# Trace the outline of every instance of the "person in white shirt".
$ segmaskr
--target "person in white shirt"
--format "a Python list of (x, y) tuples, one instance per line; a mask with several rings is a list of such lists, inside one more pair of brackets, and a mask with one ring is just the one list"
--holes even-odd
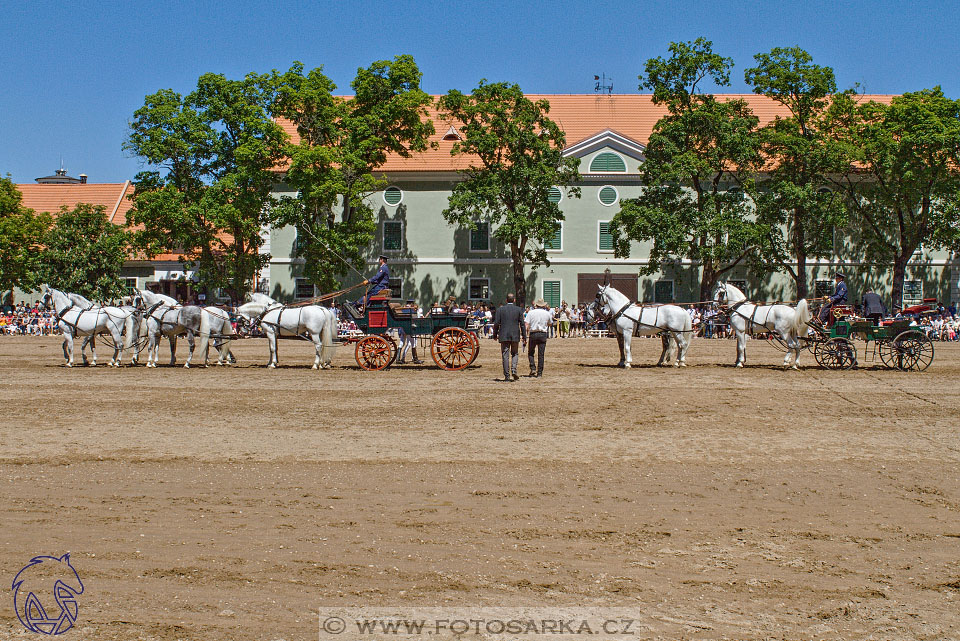
[[(553, 315), (545, 301), (541, 298), (534, 301), (534, 308), (527, 314), (525, 319), (528, 338), (529, 342), (528, 355), (530, 370), (529, 377), (541, 377), (544, 369), (544, 355), (549, 329), (553, 323)], [(535, 368), (534, 354), (535, 348), (537, 352), (537, 361)]]

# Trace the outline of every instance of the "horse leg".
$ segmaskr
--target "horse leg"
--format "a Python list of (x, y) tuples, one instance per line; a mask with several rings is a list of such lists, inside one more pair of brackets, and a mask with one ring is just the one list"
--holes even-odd
[(627, 334), (625, 330), (623, 333), (623, 343), (625, 360), (624, 363), (624, 367), (629, 369), (632, 365), (632, 355), (631, 348), (632, 338), (632, 334)]
[(622, 368), (626, 366), (626, 359), (624, 349), (624, 340), (622, 334), (614, 328), (620, 354), (620, 360), (617, 366)]
[(783, 366), (785, 368), (799, 369), (798, 365), (799, 355), (799, 339), (791, 333), (784, 337), (783, 337), (788, 349), (784, 359)]
[(194, 334), (192, 330), (188, 330), (187, 335), (187, 339), (189, 347), (189, 354), (187, 358), (185, 363), (184, 368), (190, 368), (195, 349), (195, 339)]
[(119, 368), (121, 366), (124, 348), (122, 330), (115, 328), (112, 331), (112, 337), (114, 341), (114, 353), (112, 365)]
[(270, 352), (270, 360), (268, 367), (272, 369), (275, 369), (278, 363), (278, 356), (277, 352), (278, 348), (278, 335), (276, 330), (268, 331), (268, 341)]
[(171, 334), (168, 338), (170, 345), (170, 351), (171, 355), (170, 362), (170, 367), (175, 366), (176, 362), (176, 353), (177, 341), (178, 337), (174, 334)]
[(677, 334), (676, 343), (679, 355), (678, 356), (678, 363), (680, 367), (686, 367), (685, 357), (693, 335), (686, 332), (678, 332)]
[(662, 348), (662, 352), (660, 357), (656, 365), (661, 367), (667, 358), (669, 349), (670, 349), (668, 336), (665, 334), (661, 335)]
[(746, 341), (747, 337), (746, 331), (736, 331), (737, 349), (737, 358), (736, 367), (743, 367), (745, 360)]
[(311, 369), (316, 370), (320, 369), (322, 344), (321, 339), (321, 332), (317, 331), (318, 332), (311, 332), (310, 337), (314, 344), (316, 354), (314, 363)]
[(64, 332), (64, 351), (66, 358), (66, 367), (73, 367), (74, 363), (74, 342), (72, 332)]

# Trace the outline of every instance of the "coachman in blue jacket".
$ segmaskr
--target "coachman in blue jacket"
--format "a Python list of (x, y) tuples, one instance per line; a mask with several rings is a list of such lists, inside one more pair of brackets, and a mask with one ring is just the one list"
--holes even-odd
[(848, 290), (845, 281), (845, 275), (838, 271), (835, 275), (836, 285), (834, 294), (828, 297), (828, 303), (823, 305), (819, 314), (819, 319), (822, 324), (826, 324), (829, 317), (830, 311), (835, 305), (846, 305), (848, 302)]
[(380, 254), (379, 258), (379, 268), (376, 274), (371, 278), (364, 281), (363, 285), (369, 285), (370, 287), (366, 295), (357, 300), (354, 304), (355, 306), (366, 305), (370, 298), (382, 290), (388, 287), (390, 275), (386, 256)]

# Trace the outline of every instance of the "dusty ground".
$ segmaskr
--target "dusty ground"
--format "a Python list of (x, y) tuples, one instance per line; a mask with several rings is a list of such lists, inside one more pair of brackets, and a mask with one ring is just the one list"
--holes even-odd
[[(338, 350), (333, 371), (310, 372), (311, 346), (284, 341), (278, 371), (264, 370), (265, 343), (248, 340), (237, 346), (241, 365), (227, 369), (64, 368), (57, 339), (0, 339), (0, 639), (26, 636), (14, 614), (10, 580), (32, 555), (69, 553), (87, 589), (80, 599), (78, 627), (63, 639), (316, 639), (319, 606), (626, 606), (636, 612), (638, 638), (831, 639), (947, 639), (960, 637), (960, 443), (960, 346), (937, 344), (937, 359), (927, 372), (777, 370), (781, 355), (769, 346), (750, 344), (751, 368), (732, 369), (733, 342), (695, 340), (686, 369), (614, 369), (616, 346), (606, 339), (551, 341), (545, 379), (500, 384), (496, 344), (486, 340), (476, 367), (460, 373), (409, 367), (371, 373), (358, 370), (348, 349)], [(659, 353), (658, 341), (641, 341), (635, 361), (649, 365)]]

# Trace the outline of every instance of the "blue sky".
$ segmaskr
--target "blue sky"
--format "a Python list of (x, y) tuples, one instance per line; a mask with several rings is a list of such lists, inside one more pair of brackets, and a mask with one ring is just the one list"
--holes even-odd
[(704, 37), (713, 40), (715, 50), (737, 62), (730, 91), (748, 91), (741, 76), (755, 54), (779, 46), (800, 46), (810, 51), (817, 63), (834, 67), (841, 88), (857, 83), (867, 93), (900, 93), (941, 84), (948, 96), (960, 98), (960, 3), (951, 1), (742, 1), (522, 2), (253, 2), (42, 2), (4, 2), (0, 33), (3, 49), (0, 58), (0, 175), (11, 174), (15, 182), (30, 182), (63, 164), (71, 175), (89, 174), (91, 182), (119, 182), (134, 176), (139, 163), (121, 150), (128, 120), (147, 94), (165, 87), (188, 93), (203, 72), (218, 72), (234, 78), (251, 71), (286, 69), (296, 59), (311, 67), (322, 65), (345, 94), (358, 67), (403, 53), (413, 54), (424, 74), (423, 88), (432, 93), (471, 89), (480, 78), (516, 82), (528, 93), (592, 93), (594, 73), (612, 77), (615, 93), (637, 93), (637, 78), (646, 59), (664, 54), (669, 42)]

